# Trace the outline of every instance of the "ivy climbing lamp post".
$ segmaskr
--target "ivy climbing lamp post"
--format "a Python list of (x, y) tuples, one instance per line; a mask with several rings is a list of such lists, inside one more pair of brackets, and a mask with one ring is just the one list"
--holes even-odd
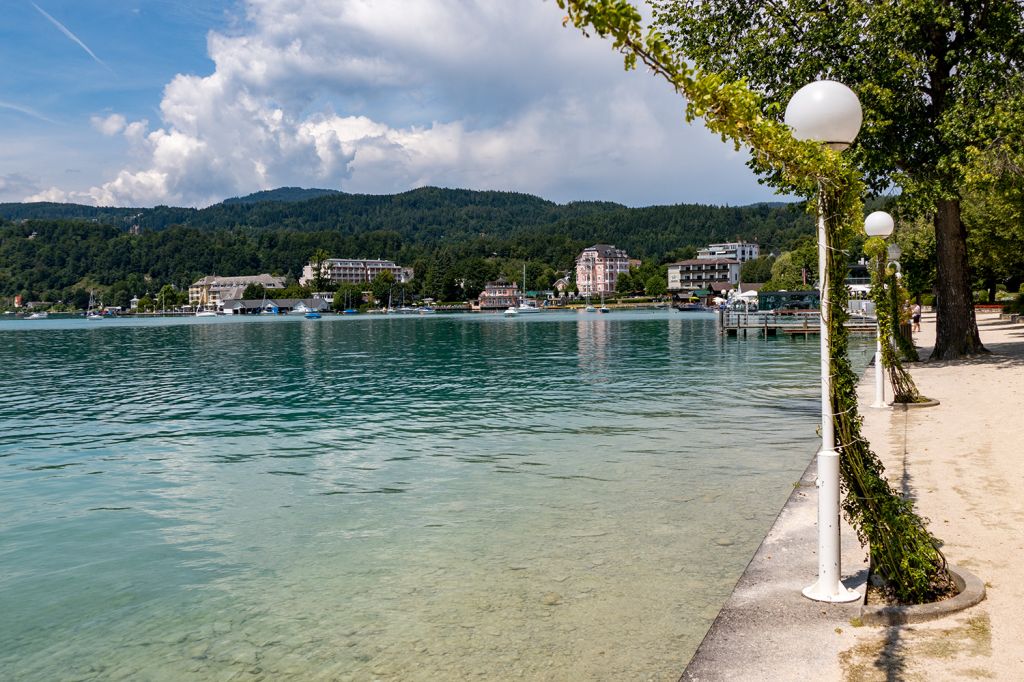
[[(894, 229), (894, 221), (890, 214), (883, 211), (875, 211), (866, 217), (864, 227), (865, 233), (870, 237), (879, 237), (884, 240), (891, 235)], [(871, 407), (879, 409), (887, 408), (884, 397), (884, 370), (882, 357), (881, 336), (881, 331), (876, 320), (875, 384), (875, 398)]]
[[(829, 346), (829, 325), (830, 321), (828, 265), (830, 247), (826, 227), (825, 205), (826, 189), (819, 181), (818, 212), (818, 269), (820, 289), (821, 448), (817, 455), (818, 517), (818, 581), (803, 590), (803, 595), (815, 601), (832, 602), (848, 602), (860, 598), (859, 594), (846, 588), (841, 582), (839, 514), (840, 509), (839, 454), (835, 448), (835, 436), (831, 396), (832, 374)], [(817, 141), (836, 151), (842, 151), (852, 144), (862, 124), (862, 111), (856, 94), (846, 86), (835, 81), (823, 80), (805, 85), (793, 95), (786, 108), (785, 121), (797, 139)]]

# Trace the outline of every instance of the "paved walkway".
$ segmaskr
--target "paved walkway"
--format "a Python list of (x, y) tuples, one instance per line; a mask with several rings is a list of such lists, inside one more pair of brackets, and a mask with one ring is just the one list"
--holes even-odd
[[(865, 434), (885, 464), (891, 482), (914, 496), (951, 561), (970, 569), (987, 582), (989, 600), (965, 612), (930, 623), (897, 627), (855, 627), (858, 605), (825, 605), (802, 598), (800, 590), (816, 578), (816, 501), (813, 465), (805, 474), (684, 673), (682, 680), (903, 680), (1024, 679), (1024, 633), (1019, 613), (1024, 603), (1024, 574), (1019, 563), (1024, 553), (1024, 467), (1020, 466), (1021, 408), (1024, 395), (1024, 325), (1009, 325), (990, 315), (978, 318), (983, 340), (993, 355), (954, 363), (919, 363), (911, 371), (923, 393), (942, 402), (938, 407), (909, 410), (873, 410), (873, 369), (866, 372), (860, 391)], [(843, 572), (848, 585), (862, 590), (867, 558), (851, 530), (843, 525)], [(928, 315), (916, 340), (926, 358), (934, 337), (933, 319)]]

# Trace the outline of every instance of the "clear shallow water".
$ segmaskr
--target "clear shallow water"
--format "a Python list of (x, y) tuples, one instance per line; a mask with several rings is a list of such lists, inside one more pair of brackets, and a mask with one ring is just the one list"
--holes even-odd
[(523, 319), (465, 315), (422, 318), (228, 319), (2, 322), (0, 335), (0, 668), (12, 679), (299, 679), (676, 679), (816, 448), (817, 340), (720, 339), (710, 317), (660, 313), (554, 313)]

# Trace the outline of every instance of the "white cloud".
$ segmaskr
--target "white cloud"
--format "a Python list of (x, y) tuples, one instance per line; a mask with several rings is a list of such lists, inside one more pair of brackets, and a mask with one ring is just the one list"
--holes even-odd
[(91, 117), (90, 121), (94, 128), (106, 136), (113, 136), (122, 132), (126, 128), (127, 122), (124, 116), (119, 114), (112, 114), (106, 117), (96, 116)]
[(50, 187), (49, 189), (27, 196), (22, 200), (25, 202), (51, 202), (62, 203), (71, 200), (71, 195), (64, 191), (56, 187)]
[[(204, 205), (229, 196), (284, 185), (324, 186), (373, 193), (402, 191), (425, 184), (532, 192), (556, 200), (599, 198), (641, 203), (699, 198), (685, 192), (686, 182), (729, 182), (729, 176), (744, 172), (740, 160), (701, 129), (684, 129), (681, 101), (664, 85), (641, 73), (621, 74), (621, 61), (604, 41), (588, 40), (560, 25), (561, 16), (554, 2), (470, 0), (247, 0), (245, 29), (233, 34), (210, 32), (207, 49), (216, 69), (208, 76), (178, 74), (165, 88), (160, 107), (161, 125), (150, 132), (148, 121), (129, 122), (119, 114), (93, 118), (93, 125), (105, 135), (123, 134), (131, 143), (137, 162), (84, 193), (92, 203), (146, 205), (165, 203)], [(704, 201), (719, 200), (726, 183)]]

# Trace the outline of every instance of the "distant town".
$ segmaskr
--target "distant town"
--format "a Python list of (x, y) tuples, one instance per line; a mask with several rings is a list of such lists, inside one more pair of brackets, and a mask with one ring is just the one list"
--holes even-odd
[[(645, 298), (680, 306), (714, 306), (742, 290), (755, 291), (762, 286), (762, 282), (741, 282), (741, 266), (760, 257), (760, 246), (755, 243), (741, 241), (710, 244), (698, 250), (695, 257), (663, 266), (664, 273), (642, 282), (643, 287), (623, 286), (629, 277), (640, 277), (644, 264), (613, 244), (596, 244), (581, 250), (572, 270), (560, 273), (549, 289), (527, 289), (522, 279), (501, 278), (486, 282), (477, 297), (465, 301), (439, 302), (427, 297), (412, 297), (405, 301), (406, 287), (415, 280), (415, 270), (388, 260), (332, 257), (321, 251), (306, 265), (296, 283), (289, 286), (286, 277), (267, 273), (252, 275), (205, 275), (191, 284), (186, 293), (167, 287), (156, 295), (132, 296), (127, 308), (107, 306), (93, 299), (87, 307), (108, 314), (190, 314), (204, 312), (227, 315), (284, 314), (300, 311), (325, 311), (352, 312), (437, 306), (467, 310), (490, 311), (506, 309), (527, 300), (539, 307), (561, 307), (591, 300)], [(16, 295), (14, 309), (44, 310), (51, 304), (39, 301), (23, 301)]]

